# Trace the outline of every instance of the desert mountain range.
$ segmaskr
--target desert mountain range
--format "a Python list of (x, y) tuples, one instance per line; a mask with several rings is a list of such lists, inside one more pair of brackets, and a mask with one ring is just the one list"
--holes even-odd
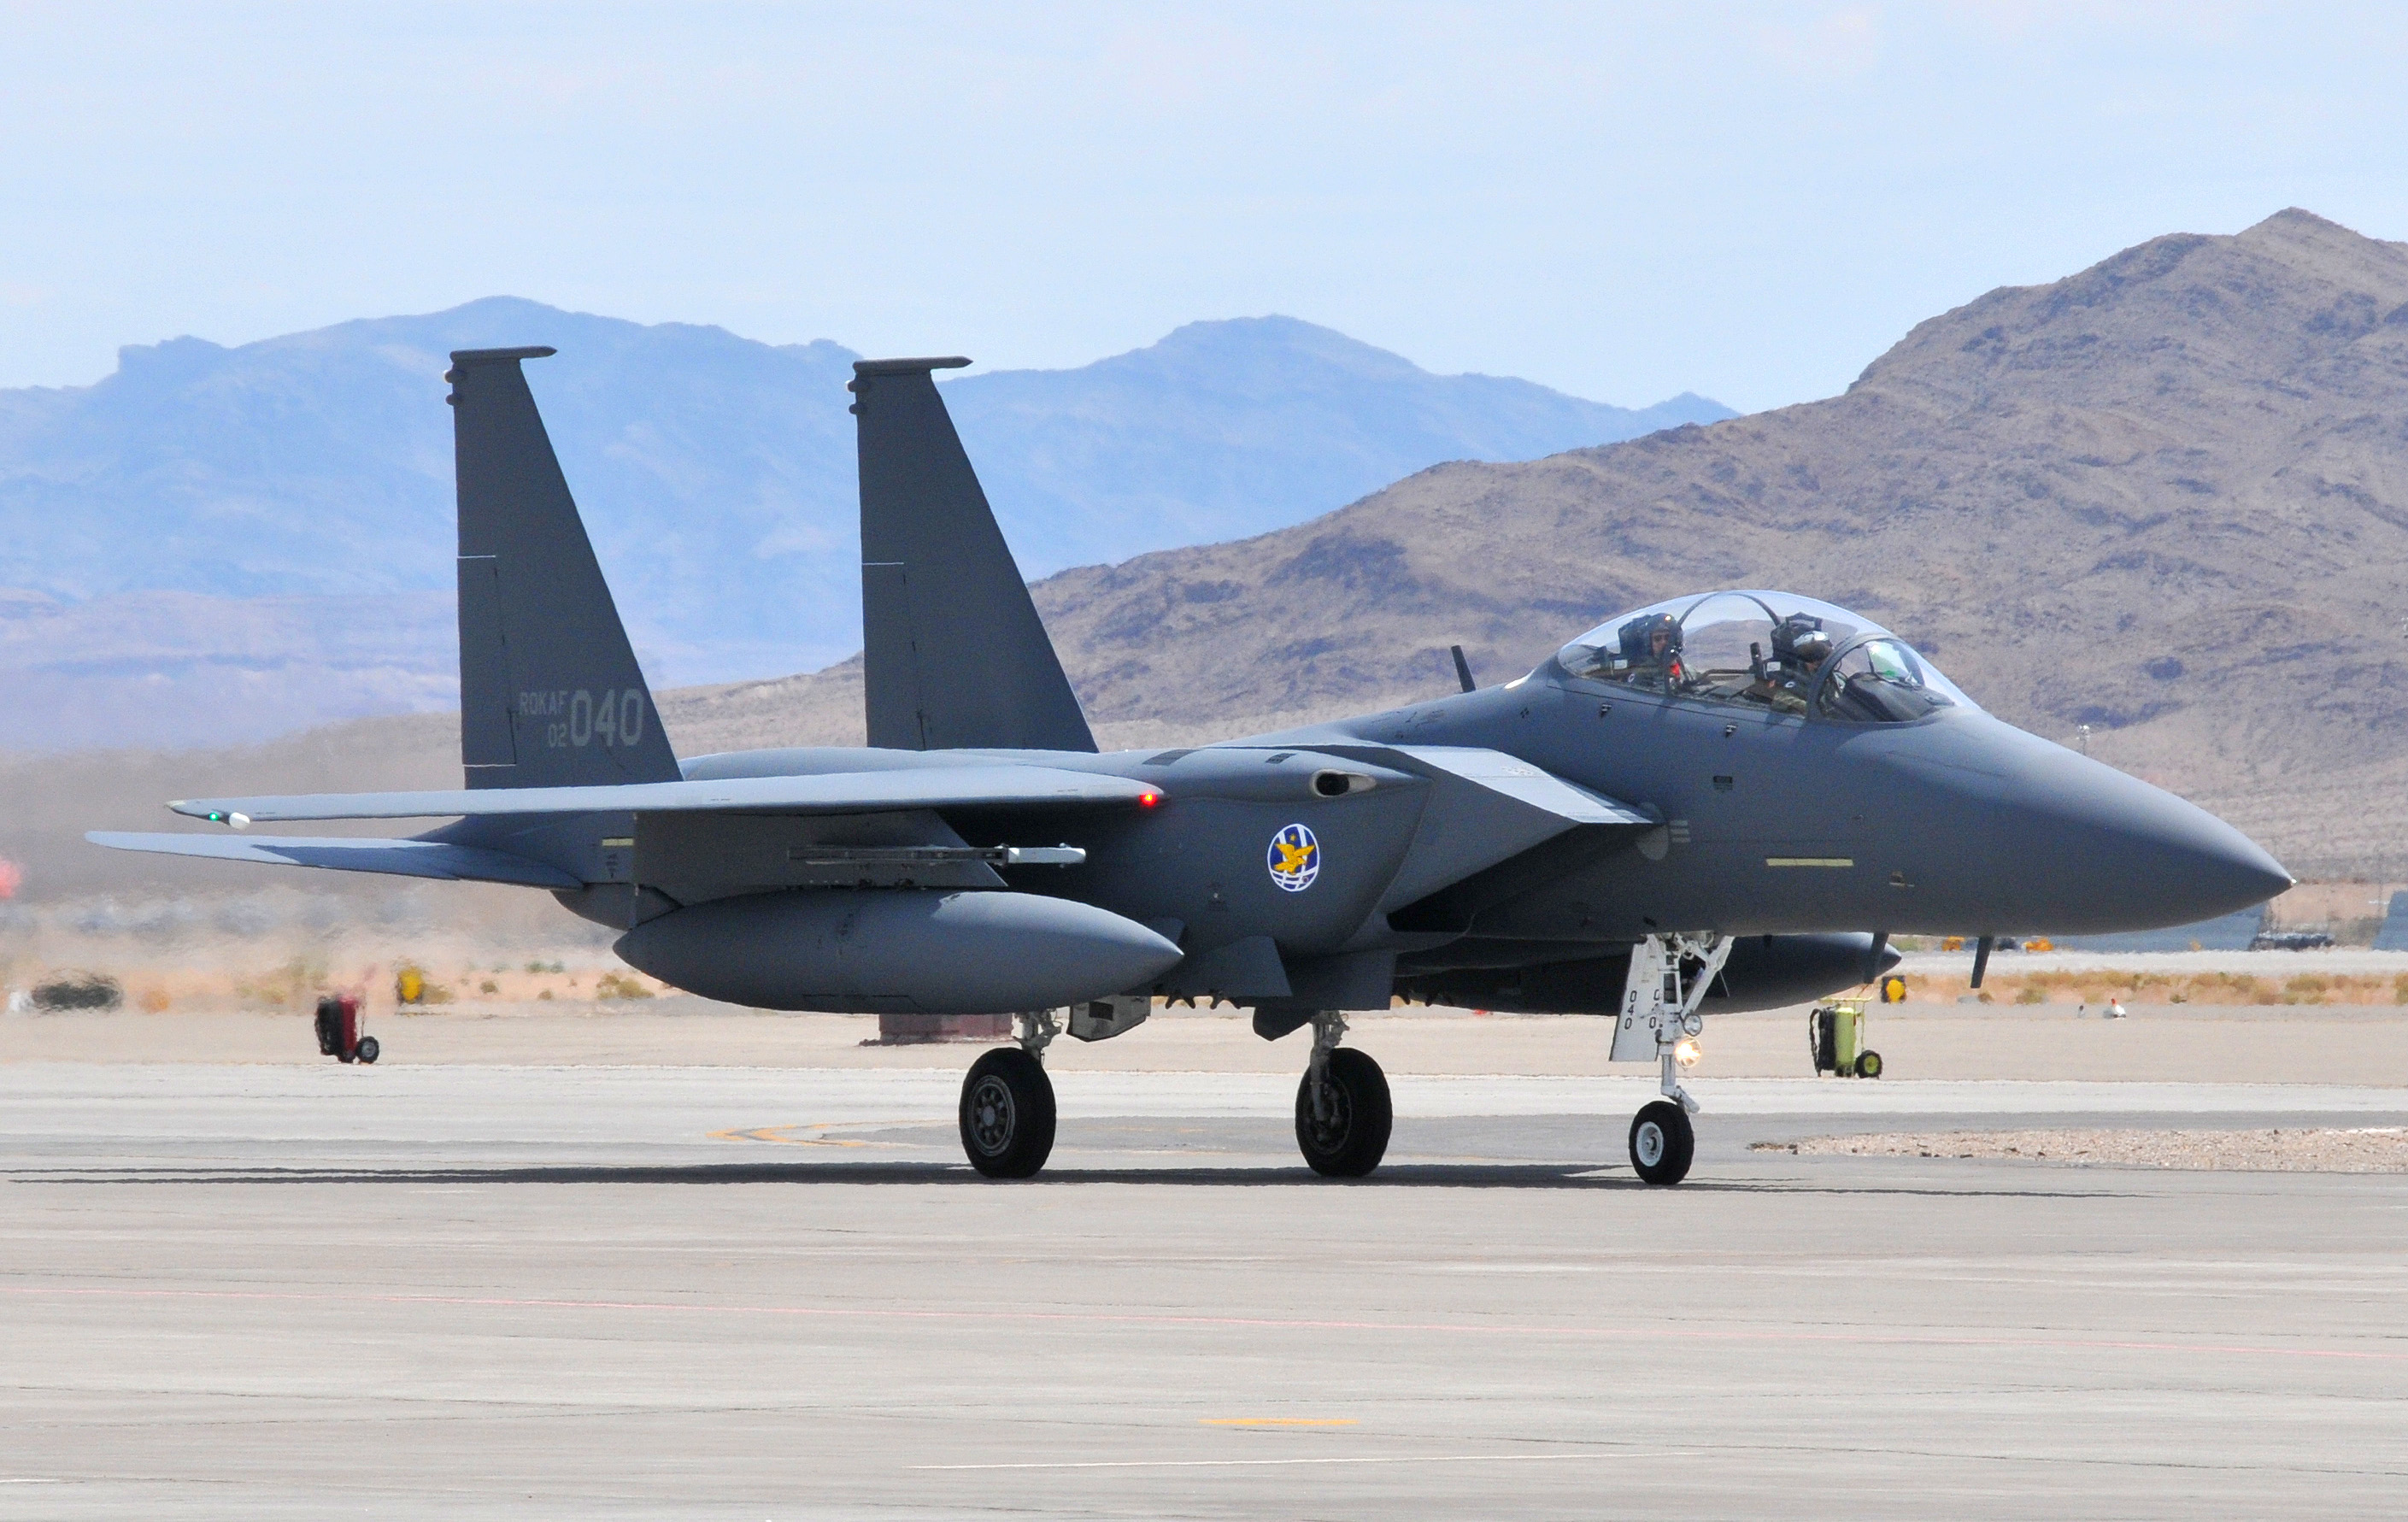
[[(847, 393), (854, 352), (831, 342), (770, 347), (708, 326), (636, 323), (497, 297), (431, 315), (357, 322), (228, 349), (193, 337), (122, 350), (118, 371), (93, 386), (0, 391), (0, 705), (20, 717), (7, 749), (228, 743), (358, 715), (448, 708), (457, 702), (451, 585), (453, 524), (450, 423), (441, 376), (452, 348), (544, 343), (561, 352), (527, 370), (639, 653), (661, 686), (824, 667), (858, 646), (857, 499)], [(1441, 459), (1526, 459), (1731, 413), (1693, 395), (1634, 412), (1502, 377), (1440, 376), (1323, 327), (1278, 317), (1188, 324), (1152, 346), (1074, 369), (967, 374), (945, 389), (1029, 574), (1279, 528), (1321, 514)]]
[[(1921, 324), (1830, 399), (1521, 464), (1440, 464), (1326, 517), (1250, 538), (1059, 572), (1036, 585), (1038, 603), (1105, 744), (1151, 744), (1411, 701), (1452, 687), (1445, 645), (1461, 641), (1485, 682), (1517, 675), (1594, 622), (1661, 596), (1720, 585), (1787, 587), (1861, 610), (1910, 638), (1981, 703), (2010, 721), (2092, 754), (2196, 798), (2259, 837), (2301, 876), (2401, 875), (2407, 859), (2408, 607), (2408, 251), (2294, 208), (2231, 237), (2169, 235), (2049, 285), (1998, 290)], [(74, 826), (163, 820), (154, 800), (179, 793), (439, 783), (456, 774), (447, 723), (422, 716), (329, 728), (260, 752), (15, 762), (11, 788), (64, 790), (90, 803)], [(848, 662), (810, 675), (677, 693), (663, 709), (682, 754), (756, 744), (859, 742), (859, 668)], [(66, 885), (95, 883), (99, 869), (13, 822), (0, 850), (39, 855)]]
[[(1838, 397), (1525, 464), (1441, 464), (1326, 518), (1254, 538), (1067, 571), (1038, 585), (1038, 602), (1093, 717), (1134, 736), (1211, 722), (1239, 728), (1411, 701), (1451, 684), (1446, 645), (1461, 641), (1486, 680), (1517, 676), (1583, 629), (1623, 609), (1711, 586), (1782, 586), (1858, 609), (1907, 636), (1994, 713), (2196, 798), (2264, 840), (2300, 873), (2408, 869), (2408, 250), (2292, 208), (2231, 237), (2160, 237), (2051, 285), (2000, 289), (1917, 326)], [(824, 739), (849, 738), (857, 674), (844, 668), (695, 699), (698, 711), (809, 714)]]

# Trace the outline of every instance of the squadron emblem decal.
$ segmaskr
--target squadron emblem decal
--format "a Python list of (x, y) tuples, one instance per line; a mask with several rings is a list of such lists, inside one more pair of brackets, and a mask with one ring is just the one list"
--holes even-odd
[(1286, 892), (1300, 892), (1310, 887), (1317, 876), (1321, 863), (1318, 842), (1313, 833), (1308, 826), (1298, 823), (1286, 826), (1273, 837), (1267, 856), (1267, 865), (1275, 884)]

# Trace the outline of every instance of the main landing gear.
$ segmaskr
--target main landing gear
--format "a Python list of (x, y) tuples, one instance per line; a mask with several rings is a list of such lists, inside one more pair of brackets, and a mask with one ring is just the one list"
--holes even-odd
[(1699, 1108), (1680, 1082), (1680, 1070), (1698, 1060), (1697, 1040), (1704, 1024), (1698, 1008), (1730, 952), (1731, 940), (1722, 936), (1656, 935), (1635, 944), (1614, 1035), (1612, 1061), (1657, 1061), (1663, 1098), (1644, 1105), (1634, 1117), (1628, 1135), (1628, 1153), (1635, 1173), (1649, 1185), (1675, 1185), (1686, 1176), (1694, 1157), (1695, 1137), (1690, 1116)]
[(1381, 1067), (1366, 1053), (1339, 1045), (1347, 1027), (1339, 1012), (1321, 1012), (1312, 1017), (1314, 1041), (1307, 1070), (1299, 1083), (1295, 1110), (1296, 1134), (1305, 1159), (1316, 1172), (1332, 1177), (1362, 1177), (1371, 1172), (1381, 1161), (1392, 1132), (1393, 1112), (1390, 1092)]
[(1049, 1157), (1056, 1128), (1055, 1093), (1040, 1061), (1044, 1049), (1060, 1030), (1054, 1011), (1018, 1014), (1019, 1045), (994, 1049), (982, 1055), (966, 1075), (959, 1106), (959, 1133), (969, 1162), (979, 1172), (992, 1179), (1020, 1179), (1034, 1176)]
[[(962, 1087), (957, 1117), (964, 1151), (972, 1167), (990, 1179), (1025, 1179), (1041, 1170), (1054, 1141), (1057, 1115), (1054, 1091), (1041, 1063), (1042, 1052), (1063, 1029), (1055, 1010), (1019, 1013), (1017, 1044), (987, 1051), (971, 1066)], [(1352, 1178), (1370, 1174), (1383, 1156), (1394, 1125), (1391, 1095), (1383, 1070), (1368, 1054), (1340, 1045), (1347, 1026), (1339, 1012), (1320, 1012), (1312, 1017), (1314, 1038), (1311, 1057), (1297, 1090), (1294, 1114), (1297, 1142), (1308, 1165), (1324, 1176)], [(1071, 1033), (1084, 1035), (1074, 1018)]]

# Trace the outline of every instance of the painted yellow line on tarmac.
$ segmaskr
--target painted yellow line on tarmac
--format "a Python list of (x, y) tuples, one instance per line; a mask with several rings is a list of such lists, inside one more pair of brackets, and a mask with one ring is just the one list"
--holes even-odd
[(897, 1145), (834, 1136), (792, 1134), (798, 1132), (824, 1132), (838, 1127), (880, 1127), (913, 1124), (909, 1122), (860, 1121), (797, 1124), (744, 1128), (731, 1128), (707, 1133), (709, 1139), (734, 1142), (758, 1142), (796, 1145), (859, 1148), (879, 1145)]

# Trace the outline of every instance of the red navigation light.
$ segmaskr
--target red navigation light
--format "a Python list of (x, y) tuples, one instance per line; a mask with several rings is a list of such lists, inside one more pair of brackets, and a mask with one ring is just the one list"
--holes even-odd
[(1159, 801), (1159, 794), (1148, 792), (1140, 795), (1140, 801), (1141, 806), (1147, 808), (1154, 807)]

